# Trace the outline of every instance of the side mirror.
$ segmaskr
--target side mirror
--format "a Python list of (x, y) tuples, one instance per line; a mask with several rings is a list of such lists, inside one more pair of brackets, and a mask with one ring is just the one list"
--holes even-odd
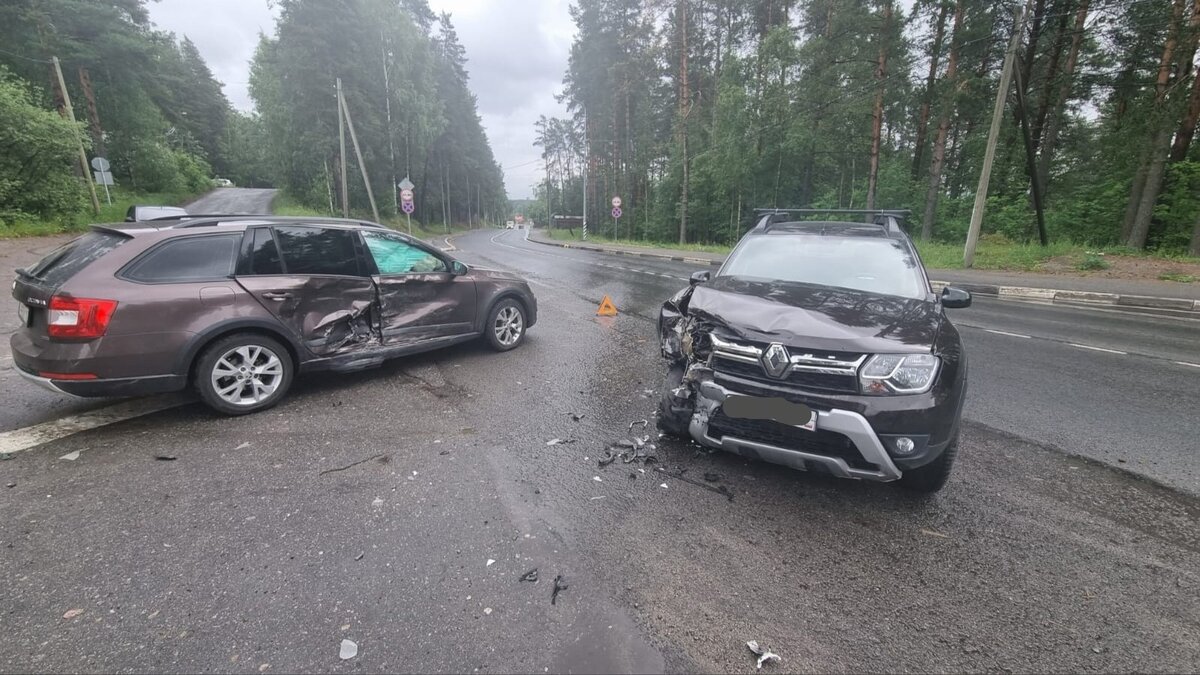
[(469, 270), (468, 266), (460, 261), (455, 260), (452, 264), (451, 269), (453, 275), (458, 276), (465, 275)]
[(972, 297), (969, 292), (958, 288), (948, 286), (943, 288), (941, 300), (943, 307), (952, 309), (965, 308), (970, 306), (972, 302)]
[(704, 271), (698, 271), (691, 274), (689, 282), (691, 286), (708, 282), (711, 278), (711, 272), (706, 270)]

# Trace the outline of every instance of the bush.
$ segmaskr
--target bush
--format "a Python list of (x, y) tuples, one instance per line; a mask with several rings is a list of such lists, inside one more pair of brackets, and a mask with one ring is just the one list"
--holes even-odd
[(1085, 252), (1081, 260), (1077, 265), (1077, 269), (1084, 271), (1091, 271), (1108, 269), (1110, 265), (1104, 258), (1102, 253), (1089, 251)]

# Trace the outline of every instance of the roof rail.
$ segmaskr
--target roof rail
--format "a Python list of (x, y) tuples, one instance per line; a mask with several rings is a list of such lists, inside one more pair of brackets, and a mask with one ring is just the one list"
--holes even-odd
[[(764, 232), (770, 231), (771, 225), (783, 222), (795, 222), (783, 220), (789, 216), (836, 215), (866, 215), (871, 217), (870, 223), (881, 226), (890, 235), (903, 234), (902, 223), (911, 214), (911, 210), (903, 209), (815, 209), (757, 208), (753, 213), (762, 215), (757, 227), (762, 228)], [(850, 224), (864, 224), (862, 223), (846, 223)]]
[(205, 218), (218, 218), (231, 217), (235, 218), (248, 217), (249, 214), (215, 213), (211, 214), (198, 214), (186, 213), (184, 214), (175, 214), (155, 217), (148, 219), (142, 222), (152, 222), (174, 220), (179, 220)]

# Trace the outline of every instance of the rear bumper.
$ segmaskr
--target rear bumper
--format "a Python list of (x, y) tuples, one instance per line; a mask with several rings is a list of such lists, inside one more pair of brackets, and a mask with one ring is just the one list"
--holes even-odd
[(823, 432), (837, 434), (848, 439), (869, 467), (862, 465), (853, 466), (846, 458), (749, 439), (726, 433), (717, 438), (710, 431), (710, 422), (729, 394), (736, 393), (712, 381), (704, 381), (698, 386), (695, 409), (688, 430), (693, 439), (702, 445), (801, 470), (816, 470), (839, 477), (886, 482), (899, 479), (902, 473), (885, 448), (878, 435), (866, 418), (857, 412), (837, 409), (813, 411), (817, 414), (817, 429)]
[(173, 392), (184, 389), (187, 385), (187, 377), (171, 375), (108, 379), (78, 380), (58, 380), (42, 377), (26, 370), (18, 364), (16, 371), (25, 379), (30, 382), (55, 393), (86, 398), (101, 397), (132, 397)]

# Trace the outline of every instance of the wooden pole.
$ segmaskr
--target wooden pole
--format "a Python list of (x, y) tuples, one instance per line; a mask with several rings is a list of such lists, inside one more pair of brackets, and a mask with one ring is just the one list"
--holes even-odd
[(337, 98), (337, 110), (339, 129), (339, 144), (340, 180), (342, 211), (344, 219), (349, 217), (348, 191), (345, 134), (345, 124), (342, 103), (342, 86), (341, 79), (337, 78), (336, 82)]
[(981, 172), (964, 251), (964, 267), (969, 268), (973, 266), (975, 250), (977, 245), (987, 196), (992, 166), (994, 162), (998, 136), (1011, 79), (1016, 50), (1019, 47), (1028, 7), (1022, 9), (1016, 23), (1006, 54), (996, 99)]
[(360, 149), (352, 119), (345, 100), (344, 95), (340, 95), (339, 99), (342, 111), (345, 116), (346, 125), (349, 131), (353, 147), (356, 154), (357, 161), (367, 194), (375, 222), (379, 222), (380, 218), (376, 203), (373, 195), (367, 170), (365, 165), (365, 161)]
[[(91, 170), (87, 160), (86, 151), (81, 137), (77, 137), (80, 166), (83, 176), (88, 186), (95, 215), (99, 215), (100, 207), (96, 190), (92, 178)], [(53, 56), (52, 61), (58, 84), (63, 99), (65, 112), (68, 119), (73, 125), (77, 124), (59, 60), (57, 56)]]

